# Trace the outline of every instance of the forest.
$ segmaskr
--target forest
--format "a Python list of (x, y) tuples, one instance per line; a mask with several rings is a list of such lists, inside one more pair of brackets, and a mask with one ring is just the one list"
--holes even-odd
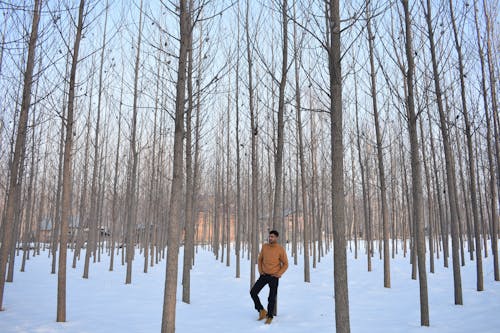
[[(35, 256), (50, 255), (52, 274), (57, 274), (57, 322), (66, 322), (67, 271), (82, 265), (84, 279), (92, 279), (93, 265), (108, 255), (110, 272), (117, 265), (126, 265), (125, 284), (133, 283), (133, 264), (142, 267), (145, 273), (158, 263), (166, 263), (161, 332), (175, 333), (176, 296), (189, 305), (191, 276), (198, 246), (211, 250), (216, 259), (234, 269), (234, 276), (255, 283), (257, 255), (270, 229), (279, 230), (281, 243), (287, 247), (290, 263), (303, 265), (303, 282), (310, 282), (311, 271), (327, 256), (333, 257), (335, 332), (350, 332), (347, 250), (366, 260), (368, 272), (376, 258), (383, 260), (383, 288), (391, 288), (391, 261), (401, 252), (411, 265), (409, 278), (419, 281), (420, 325), (429, 326), (428, 277), (439, 263), (453, 271), (454, 305), (464, 304), (461, 271), (466, 263), (475, 266), (477, 292), (484, 291), (485, 270), (493, 271), (494, 281), (500, 281), (498, 261), (500, 166), (500, 122), (497, 98), (500, 69), (499, 5), (497, 1), (363, 0), (129, 0), (54, 0), (8, 1), (0, 1), (0, 90), (0, 306), (3, 312), (5, 284), (15, 281), (15, 261), (21, 261), (21, 273)], [(251, 271), (241, 275), (248, 258)], [(182, 295), (177, 295), (177, 285), (182, 284)], [(491, 267), (482, 265), (491, 256)]]

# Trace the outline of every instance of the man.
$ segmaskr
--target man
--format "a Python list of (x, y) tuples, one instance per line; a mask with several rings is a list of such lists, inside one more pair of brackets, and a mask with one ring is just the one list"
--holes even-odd
[[(272, 320), (275, 306), (279, 279), (288, 267), (288, 261), (285, 249), (277, 243), (280, 234), (275, 230), (269, 232), (268, 244), (264, 244), (259, 254), (258, 261), (258, 268), (260, 276), (252, 288), (250, 294), (254, 302), (255, 308), (259, 313), (258, 321), (267, 317), (265, 324), (270, 324)], [(259, 293), (265, 285), (269, 285), (269, 294), (267, 312), (263, 307), (258, 296)]]

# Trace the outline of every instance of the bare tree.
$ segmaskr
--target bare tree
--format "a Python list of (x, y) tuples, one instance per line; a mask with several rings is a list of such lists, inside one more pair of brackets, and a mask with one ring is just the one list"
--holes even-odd
[(240, 135), (239, 131), (240, 121), (239, 94), (239, 83), (240, 49), (240, 1), (237, 4), (237, 53), (236, 58), (235, 81), (235, 113), (236, 118), (235, 123), (236, 147), (236, 207), (237, 211), (236, 222), (236, 235), (235, 246), (236, 268), (236, 278), (240, 278), (241, 272), (241, 238), (243, 218), (241, 191), (242, 193), (241, 184), (241, 158), (240, 153), (241, 149), (240, 144)]
[(250, 284), (250, 288), (255, 282), (255, 266), (257, 262), (259, 238), (258, 231), (259, 218), (258, 207), (258, 183), (259, 177), (258, 168), (257, 143), (258, 129), (256, 113), (254, 107), (253, 65), (253, 61), (251, 55), (251, 45), (249, 27), (249, 0), (247, 0), (246, 5), (245, 25), (246, 39), (246, 48), (248, 67), (248, 79), (249, 101), (250, 116), (251, 136), (251, 213), (252, 229), (250, 232), (251, 242), (251, 261)]
[(345, 203), (344, 192), (343, 138), (342, 82), (341, 61), (341, 46), (340, 9), (338, 0), (330, 0), (327, 5), (326, 16), (329, 29), (329, 33), (327, 45), (329, 76), (329, 83), (331, 139), (331, 182), (332, 220), (334, 235), (334, 279), (335, 313), (336, 332), (341, 333), (350, 333), (349, 305), (348, 292), (346, 246), (345, 214), (344, 207)]
[(452, 253), (454, 280), (454, 284), (455, 304), (462, 304), (462, 294), (460, 270), (458, 246), (458, 224), (459, 224), (456, 199), (456, 180), (454, 164), (449, 136), (447, 117), (444, 110), (441, 92), (439, 73), (435, 49), (434, 36), (431, 19), (431, 7), (430, 0), (427, 0), (427, 4), (425, 13), (428, 31), (428, 35), (429, 41), (434, 79), (436, 98), (439, 114), (441, 134), (442, 135), (446, 166), (446, 171), (448, 192), (450, 215), (452, 242)]
[(283, 157), (284, 135), (284, 104), (288, 65), (288, 18), (287, 9), (288, 5), (287, 0), (283, 0), (281, 4), (282, 18), (282, 36), (283, 40), (282, 51), (282, 59), (281, 76), (279, 84), (278, 111), (277, 143), (274, 156), (275, 158), (274, 168), (275, 174), (275, 186), (273, 206), (273, 229), (279, 228), (283, 223), (283, 200), (282, 196), (283, 174)]
[(67, 252), (68, 230), (68, 225), (71, 212), (72, 172), (71, 168), (72, 164), (72, 160), (74, 116), (76, 73), (79, 53), (80, 43), (82, 35), (85, 4), (85, 0), (80, 0), (78, 15), (78, 20), (76, 34), (72, 56), (72, 63), (70, 73), (66, 126), (66, 135), (64, 147), (63, 182), (62, 201), (61, 224), (61, 229), (59, 245), (58, 282), (57, 311), (57, 322), (66, 322), (66, 264)]
[(24, 75), (22, 99), (15, 143), (15, 148), (10, 170), (9, 189), (8, 197), (6, 206), (4, 223), (2, 223), (3, 229), (2, 241), (0, 249), (0, 311), (3, 310), (3, 301), (5, 282), (5, 276), (8, 258), (12, 246), (15, 246), (15, 235), (13, 235), (13, 227), (16, 208), (20, 204), (16, 199), (20, 195), (23, 180), (21, 168), (24, 164), (26, 139), (32, 88), (35, 59), (35, 53), (38, 35), (38, 29), (42, 4), (42, 0), (36, 0), (34, 4), (33, 15), (28, 47), (28, 55)]
[[(483, 106), (485, 111), (486, 127), (486, 137), (488, 161), (488, 170), (490, 174), (489, 180), (490, 200), (490, 205), (491, 217), (494, 225), (497, 223), (493, 222), (498, 220), (497, 203), (497, 198), (495, 170), (495, 162), (493, 156), (495, 147), (492, 147), (492, 129), (490, 112), (488, 102), (488, 97), (486, 83), (486, 67), (483, 49), (481, 45), (481, 36), (479, 26), (478, 17), (477, 0), (474, 0), (474, 16), (476, 32), (481, 68), (481, 86), (483, 101)], [(495, 280), (497, 280), (498, 264), (498, 256), (494, 250), (494, 268)], [(497, 237), (493, 237), (496, 234), (493, 232), (491, 246), (493, 250), (497, 241)], [(486, 243), (485, 245), (485, 251), (487, 251)], [(475, 250), (478, 251), (479, 247)], [(496, 97), (495, 100), (495, 105), (496, 103)], [(487, 25), (489, 24), (487, 20)]]
[(384, 287), (390, 288), (390, 268), (389, 245), (389, 232), (388, 209), (386, 194), (386, 183), (384, 165), (382, 141), (382, 136), (380, 127), (379, 114), (377, 100), (376, 73), (374, 59), (374, 41), (375, 37), (371, 28), (371, 17), (369, 1), (366, 6), (367, 25), (370, 65), (371, 90), (373, 113), (375, 125), (376, 137), (377, 153), (379, 174), (381, 205), (382, 214), (384, 255)]
[(416, 243), (418, 259), (418, 266), (420, 293), (420, 302), (421, 326), (429, 326), (429, 314), (428, 297), (427, 282), (425, 258), (425, 241), (422, 196), (422, 181), (419, 146), (417, 128), (417, 113), (415, 112), (414, 95), (414, 58), (411, 25), (411, 16), (409, 6), (407, 0), (402, 0), (404, 12), (405, 34), (405, 46), (408, 70), (406, 74), (407, 82), (407, 100), (406, 102), (408, 126), (411, 151), (412, 188), (413, 208), (413, 219), (416, 231)]
[(188, 8), (186, 0), (180, 0), (178, 4), (180, 18), (179, 23), (180, 43), (176, 86), (175, 109), (174, 157), (173, 162), (173, 172), (171, 192), (168, 231), (168, 246), (164, 295), (161, 332), (164, 333), (175, 333), (175, 327), (176, 301), (177, 285), (178, 257), (179, 248), (180, 228), (182, 218), (183, 203), (182, 196), (178, 195), (182, 193), (184, 180), (183, 163), (184, 108), (186, 79), (187, 55), (192, 32), (190, 25)]
[[(182, 300), (186, 303), (190, 304), (190, 272), (192, 265), (194, 254), (194, 230), (193, 207), (193, 194), (194, 190), (192, 156), (192, 123), (194, 103), (193, 88), (193, 40), (192, 33), (189, 34), (187, 64), (187, 96), (188, 104), (186, 114), (186, 151), (185, 155), (186, 175), (186, 191), (184, 233), (184, 239), (183, 278), (182, 276), (183, 293)], [(189, 0), (189, 29), (193, 29), (192, 17), (194, 14), (194, 5), (193, 0)]]
[(126, 249), (126, 254), (127, 270), (125, 283), (130, 285), (132, 278), (132, 263), (135, 249), (134, 228), (136, 223), (137, 203), (137, 181), (138, 155), (136, 138), (138, 106), (138, 97), (139, 91), (138, 86), (138, 82), (140, 62), (140, 54), (142, 35), (142, 21), (143, 13), (142, 9), (143, 1), (141, 0), (139, 10), (139, 25), (134, 72), (134, 89), (131, 131), (129, 159), (128, 164), (128, 173), (127, 194), (127, 215), (126, 236), (127, 240)]
[(118, 218), (119, 212), (117, 211), (118, 199), (118, 170), (120, 158), (121, 131), (122, 113), (122, 108), (123, 82), (123, 74), (122, 76), (122, 81), (120, 93), (120, 104), (118, 112), (118, 125), (117, 134), (118, 138), (117, 141), (115, 159), (114, 168), (113, 187), (113, 191), (111, 213), (112, 224), (111, 229), (111, 238), (110, 257), (110, 261), (109, 270), (113, 272), (114, 266), (114, 260), (115, 254), (114, 254), (117, 230), (116, 225)]
[[(310, 262), (309, 264), (310, 256), (309, 252), (310, 248), (309, 245), (310, 241), (309, 228), (309, 218), (307, 196), (306, 173), (307, 173), (305, 164), (302, 116), (299, 81), (299, 69), (300, 57), (298, 44), (296, 36), (296, 24), (294, 24), (294, 57), (295, 79), (295, 84), (296, 120), (297, 125), (298, 149), (299, 157), (298, 157), (300, 168), (300, 179), (301, 191), (302, 209), (303, 231), (303, 245), (304, 267), (304, 282), (310, 282)], [(295, 12), (295, 5), (294, 8), (294, 22), (296, 17)], [(297, 192), (297, 199), (298, 197), (298, 190)], [(297, 202), (297, 209), (298, 207), (298, 200)]]
[(472, 212), (473, 214), (475, 242), (476, 248), (476, 271), (477, 291), (481, 291), (484, 289), (483, 280), (482, 255), (480, 250), (481, 246), (480, 234), (479, 217), (476, 194), (476, 171), (474, 165), (474, 153), (472, 139), (472, 134), (471, 125), (467, 108), (466, 97), (464, 68), (462, 51), (459, 39), (453, 8), (453, 1), (451, 0), (449, 2), (451, 18), (455, 43), (455, 47), (457, 52), (459, 64), (459, 77), (461, 91), (462, 113), (464, 117), (466, 138), (467, 140), (469, 188), (470, 188)]
[[(490, 90), (492, 105), (492, 115), (494, 135), (493, 136), (494, 140), (491, 142), (497, 142), (494, 146), (497, 165), (496, 172), (496, 176), (493, 172), (492, 162), (490, 162), (490, 173), (491, 181), (497, 180), (497, 189), (499, 188), (500, 168), (500, 156), (498, 138), (499, 138), (498, 119), (497, 104), (495, 72), (495, 66), (493, 58), (493, 48), (491, 39), (492, 32), (491, 19), (486, 2), (487, 1), (483, 0), (483, 6), (486, 22), (487, 52), (488, 72), (489, 72)], [(493, 256), (493, 265), (495, 281), (500, 281), (500, 273), (498, 249), (498, 234), (499, 230), (497, 205), (498, 203), (498, 192), (492, 189), (491, 192), (491, 208), (492, 214), (491, 219), (491, 244)]]

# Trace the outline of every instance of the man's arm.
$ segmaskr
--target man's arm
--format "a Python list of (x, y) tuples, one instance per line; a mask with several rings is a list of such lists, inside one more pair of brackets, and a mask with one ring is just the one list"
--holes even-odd
[(282, 250), (280, 255), (281, 267), (279, 271), (276, 275), (277, 277), (281, 277), (283, 273), (287, 270), (288, 266), (288, 260), (286, 252), (284, 248), (282, 246)]
[(258, 267), (259, 275), (262, 275), (263, 273), (263, 249), (262, 247), (260, 253), (259, 251), (258, 262)]

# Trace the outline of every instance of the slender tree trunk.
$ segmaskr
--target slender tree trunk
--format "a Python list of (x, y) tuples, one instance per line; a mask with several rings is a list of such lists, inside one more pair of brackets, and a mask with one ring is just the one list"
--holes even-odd
[(424, 168), (424, 172), (426, 184), (428, 208), (428, 215), (429, 237), (429, 250), (430, 272), (434, 274), (434, 256), (433, 233), (433, 212), (432, 191), (430, 183), (430, 174), (428, 168), (427, 157), (427, 153), (424, 147), (426, 146), (424, 143), (424, 134), (422, 116), (420, 116), (419, 120), (420, 132), (422, 143), (422, 161)]
[(242, 230), (241, 226), (243, 222), (241, 195), (241, 173), (240, 138), (239, 134), (240, 126), (239, 91), (239, 86), (240, 42), (240, 1), (237, 4), (237, 46), (236, 66), (235, 75), (235, 104), (236, 118), (235, 122), (236, 150), (236, 207), (237, 211), (236, 220), (236, 241), (235, 245), (236, 273), (236, 278), (240, 278), (241, 274), (241, 236)]
[(375, 37), (372, 32), (371, 25), (371, 20), (369, 6), (368, 2), (366, 7), (368, 38), (370, 58), (371, 93), (372, 97), (372, 103), (375, 126), (376, 134), (377, 152), (379, 175), (380, 189), (381, 205), (383, 229), (384, 257), (384, 288), (390, 288), (390, 267), (389, 244), (389, 232), (388, 209), (386, 194), (386, 183), (383, 157), (382, 136), (379, 120), (379, 115), (377, 103), (376, 71), (374, 61), (374, 42)]
[[(491, 244), (493, 256), (493, 261), (494, 277), (495, 281), (500, 281), (500, 275), (498, 245), (498, 234), (499, 230), (498, 223), (498, 212), (497, 208), (498, 202), (498, 193), (497, 191), (499, 183), (495, 183), (500, 179), (499, 145), (498, 126), (498, 113), (496, 91), (495, 66), (495, 61), (492, 54), (491, 36), (492, 32), (491, 21), (490, 15), (488, 11), (486, 1), (483, 0), (483, 8), (486, 19), (487, 54), (487, 58), (489, 74), (491, 101), (492, 99), (492, 114), (494, 134), (492, 142), (496, 143), (488, 153), (489, 158), (491, 202), (490, 206), (492, 218), (491, 235)], [(493, 165), (493, 154), (496, 154), (496, 163), (497, 161), (496, 174)], [(490, 119), (487, 115), (486, 119)], [(488, 144), (490, 141), (488, 138)], [(497, 189), (495, 189), (495, 184)]]
[[(121, 111), (122, 103), (120, 102), (118, 119), (117, 140), (116, 154), (115, 159), (114, 170), (113, 191), (113, 195), (111, 211), (112, 226), (111, 229), (111, 239), (110, 260), (109, 271), (113, 271), (114, 267), (115, 248), (116, 236), (117, 231), (116, 224), (118, 218), (119, 212), (117, 211), (118, 197), (118, 172), (120, 157), (121, 131), (122, 109)], [(123, 94), (123, 74), (122, 77), (122, 87), (120, 93), (120, 101), (122, 100)]]
[(367, 193), (367, 188), (365, 176), (365, 166), (363, 162), (361, 150), (361, 144), (359, 124), (359, 104), (357, 98), (357, 81), (355, 78), (355, 97), (356, 123), (358, 158), (360, 169), (362, 188), (363, 208), (363, 212), (364, 230), (363, 235), (365, 239), (367, 259), (367, 270), (372, 272), (371, 253), (372, 252), (371, 245), (371, 236), (370, 229), (369, 212), (368, 205), (369, 197)]
[(141, 0), (139, 11), (139, 27), (134, 70), (134, 90), (131, 131), (130, 145), (129, 162), (128, 166), (129, 174), (129, 178), (127, 186), (127, 214), (126, 237), (127, 241), (126, 248), (126, 257), (127, 267), (125, 284), (130, 284), (132, 280), (132, 264), (135, 248), (135, 235), (134, 231), (136, 219), (137, 199), (136, 195), (137, 189), (137, 182), (138, 155), (136, 143), (137, 120), (138, 108), (138, 95), (139, 93), (138, 84), (140, 61), (140, 54), (142, 35), (142, 7), (143, 1)]
[(28, 55), (24, 77), (22, 100), (16, 138), (14, 154), (10, 170), (9, 189), (8, 197), (5, 212), (5, 217), (3, 227), (2, 243), (0, 249), (0, 311), (3, 311), (3, 301), (5, 282), (5, 276), (9, 253), (11, 246), (15, 245), (15, 240), (13, 236), (13, 226), (15, 214), (15, 208), (19, 203), (15, 201), (21, 191), (22, 185), (21, 168), (24, 163), (27, 126), (31, 97), (31, 92), (33, 80), (33, 75), (35, 59), (35, 52), (38, 35), (38, 29), (40, 17), (41, 4), (42, 0), (36, 0), (34, 6), (33, 16), (28, 48)]
[(413, 203), (413, 219), (416, 231), (416, 237), (418, 260), (418, 268), (420, 291), (420, 302), (421, 326), (429, 326), (429, 312), (427, 282), (425, 258), (425, 242), (423, 213), (422, 196), (422, 187), (420, 158), (418, 137), (417, 132), (417, 115), (415, 111), (414, 100), (414, 70), (413, 47), (411, 28), (411, 22), (409, 5), (407, 0), (402, 0), (405, 16), (406, 57), (408, 66), (407, 74), (407, 107), (409, 136), (411, 148), (412, 191)]
[(250, 233), (251, 237), (251, 260), (250, 283), (250, 288), (255, 282), (255, 266), (257, 262), (259, 237), (258, 232), (259, 217), (258, 210), (258, 182), (259, 178), (258, 171), (257, 141), (258, 131), (257, 119), (254, 104), (254, 89), (252, 80), (253, 78), (253, 64), (251, 56), (251, 47), (249, 27), (249, 0), (247, 0), (246, 5), (245, 23), (247, 60), (248, 64), (248, 78), (249, 100), (251, 134), (251, 203), (251, 213), (252, 229)]
[[(486, 136), (488, 163), (488, 170), (490, 174), (489, 180), (491, 215), (493, 220), (498, 219), (497, 208), (495, 172), (495, 170), (492, 145), (491, 146), (492, 139), (491, 120), (489, 112), (488, 95), (486, 85), (486, 72), (484, 54), (481, 42), (481, 35), (478, 20), (478, 15), (477, 0), (474, 0), (474, 16), (479, 57), (480, 57), (481, 71), (481, 88), (483, 99), (483, 104), (486, 122), (486, 129), (487, 131)], [(479, 219), (483, 222), (483, 227), (482, 225), (484, 235), (483, 238), (484, 243), (485, 257), (487, 257), (486, 228), (484, 227), (484, 218)], [(480, 244), (477, 244), (477, 237), (480, 237), (480, 232), (477, 228), (475, 231), (476, 243), (476, 251), (480, 253)], [(479, 196), (479, 201), (481, 202), (481, 196)], [(480, 203), (479, 208), (483, 205)], [(480, 156), (477, 153), (476, 156)]]
[(180, 30), (180, 42), (176, 88), (175, 113), (174, 152), (172, 185), (171, 189), (169, 219), (168, 230), (168, 246), (164, 295), (161, 332), (164, 333), (175, 333), (176, 304), (178, 261), (180, 230), (182, 218), (183, 202), (181, 194), (183, 189), (184, 176), (183, 169), (183, 145), (184, 123), (184, 111), (186, 76), (187, 54), (192, 32), (189, 22), (190, 22), (188, 8), (186, 0), (179, 0)]
[(467, 140), (469, 183), (471, 198), (470, 197), (472, 209), (475, 233), (476, 255), (476, 271), (477, 291), (484, 291), (483, 280), (482, 258), (480, 248), (481, 247), (479, 227), (479, 218), (476, 194), (476, 173), (474, 165), (474, 154), (472, 140), (471, 126), (467, 109), (465, 85), (465, 77), (461, 46), (459, 42), (459, 38), (455, 21), (452, 0), (450, 0), (449, 4), (455, 42), (455, 47), (458, 55), (459, 65), (459, 71), (461, 91), (462, 113), (464, 116), (465, 128), (465, 132)]
[[(90, 131), (91, 127), (90, 122), (92, 107), (92, 100), (93, 94), (92, 83), (90, 83), (90, 87), (86, 87), (90, 91), (89, 96), (89, 104), (86, 123), (86, 129), (83, 171), (82, 176), (83, 184), (80, 193), (80, 201), (78, 213), (79, 216), (78, 223), (76, 246), (73, 256), (72, 268), (76, 268), (76, 263), (80, 256), (81, 249), (85, 240), (85, 229), (88, 225), (88, 221), (86, 218), (87, 201), (88, 173), (90, 138)], [(83, 278), (88, 278), (88, 261), (85, 261)], [(90, 81), (93, 82), (93, 76), (92, 74)]]
[(431, 119), (429, 113), (428, 115), (431, 153), (433, 165), (434, 175), (433, 174), (434, 180), (435, 188), (434, 192), (437, 199), (438, 207), (441, 236), (441, 240), (443, 244), (443, 263), (444, 267), (448, 267), (449, 250), (448, 231), (448, 226), (444, 211), (445, 209), (445, 204), (442, 202), (440, 181), (438, 175), (438, 168), (436, 158), (436, 151), (434, 145), (434, 140), (433, 133), (431, 125)]
[(445, 112), (443, 107), (440, 84), (434, 40), (433, 30), (431, 20), (431, 7), (430, 0), (427, 0), (427, 8), (426, 17), (431, 54), (437, 103), (438, 107), (440, 122), (440, 126), (443, 142), (445, 156), (447, 180), (449, 204), (450, 208), (450, 217), (452, 240), (452, 256), (453, 264), (454, 286), (455, 304), (463, 304), (462, 295), (460, 267), (458, 226), (459, 222), (458, 218), (457, 205), (455, 193), (456, 179), (454, 165), (450, 143), (449, 134)]
[(74, 114), (76, 75), (81, 37), (82, 36), (85, 1), (80, 0), (78, 18), (78, 22), (73, 50), (69, 85), (68, 104), (66, 124), (66, 134), (64, 152), (63, 177), (62, 203), (60, 243), (58, 270), (57, 314), (57, 322), (66, 322), (66, 264), (67, 252), (68, 230), (68, 224), (71, 213), (71, 203), (72, 161)]
[[(193, 196), (193, 177), (192, 154), (192, 130), (193, 92), (193, 39), (191, 33), (188, 40), (187, 69), (187, 94), (188, 104), (186, 114), (186, 151), (185, 155), (186, 165), (186, 191), (184, 233), (184, 246), (183, 269), (182, 284), (183, 288), (182, 301), (189, 304), (190, 302), (190, 274), (194, 253), (194, 221), (192, 216)], [(189, 26), (192, 26), (191, 18), (193, 15), (192, 11), (194, 7), (193, 0), (189, 0)]]
[(288, 67), (288, 27), (287, 0), (282, 0), (281, 6), (282, 14), (282, 35), (283, 39), (282, 54), (282, 60), (281, 77), (279, 87), (278, 110), (278, 120), (277, 143), (275, 154), (274, 153), (275, 161), (274, 167), (275, 169), (275, 185), (273, 211), (273, 229), (277, 229), (282, 224), (283, 216), (282, 180), (283, 176), (283, 157), (284, 135), (284, 105), (285, 91)]
[(304, 282), (310, 282), (310, 238), (309, 227), (310, 223), (309, 218), (309, 212), (307, 196), (307, 172), (305, 164), (304, 149), (302, 124), (301, 115), (301, 110), (297, 108), (297, 125), (299, 144), (300, 177), (301, 185), (300, 184), (302, 204), (303, 244), (304, 268)]
[(344, 208), (345, 202), (343, 177), (344, 179), (343, 154), (343, 127), (342, 90), (341, 55), (341, 48), (340, 9), (338, 0), (331, 0), (326, 14), (329, 27), (331, 27), (328, 44), (328, 57), (330, 104), (331, 138), (331, 177), (332, 220), (334, 235), (334, 283), (335, 305), (335, 320), (337, 333), (346, 333), (350, 332), (348, 288), (346, 249)]
[(314, 116), (311, 112), (310, 119), (310, 134), (311, 142), (310, 140), (311, 152), (311, 180), (310, 193), (311, 225), (312, 229), (311, 234), (311, 239), (313, 255), (313, 268), (316, 268), (317, 256), (317, 251), (316, 244), (320, 241), (315, 237), (317, 237), (316, 230), (318, 227), (319, 222), (317, 204), (317, 177), (316, 154), (316, 137), (314, 120)]
[[(225, 204), (224, 208), (225, 216), (225, 222), (226, 230), (225, 228), (226, 248), (226, 266), (229, 267), (230, 265), (231, 234), (230, 201), (230, 193), (229, 195), (231, 178), (230, 177), (231, 172), (230, 161), (231, 157), (230, 155), (231, 151), (230, 146), (230, 123), (231, 119), (230, 114), (230, 105), (231, 105), (230, 101), (231, 97), (228, 92), (228, 102), (226, 134), (226, 169)], [(229, 91), (231, 91), (231, 87), (230, 76), (229, 79)]]
[[(29, 251), (32, 228), (32, 223), (34, 212), (35, 202), (36, 204), (34, 187), (36, 186), (38, 175), (38, 170), (39, 162), (35, 166), (35, 161), (39, 155), (39, 149), (37, 152), (35, 134), (36, 123), (35, 114), (36, 107), (34, 107), (32, 114), (31, 151), (30, 178), (27, 193), (27, 202), (24, 215), (25, 217), (25, 229), (22, 236), (23, 248), (23, 257), (20, 271), (24, 273), (25, 269), (26, 260), (29, 259)], [(35, 90), (35, 96), (37, 95), (38, 87), (38, 81)], [(9, 264), (9, 270), (11, 267)], [(41, 64), (41, 57), (40, 62)]]

